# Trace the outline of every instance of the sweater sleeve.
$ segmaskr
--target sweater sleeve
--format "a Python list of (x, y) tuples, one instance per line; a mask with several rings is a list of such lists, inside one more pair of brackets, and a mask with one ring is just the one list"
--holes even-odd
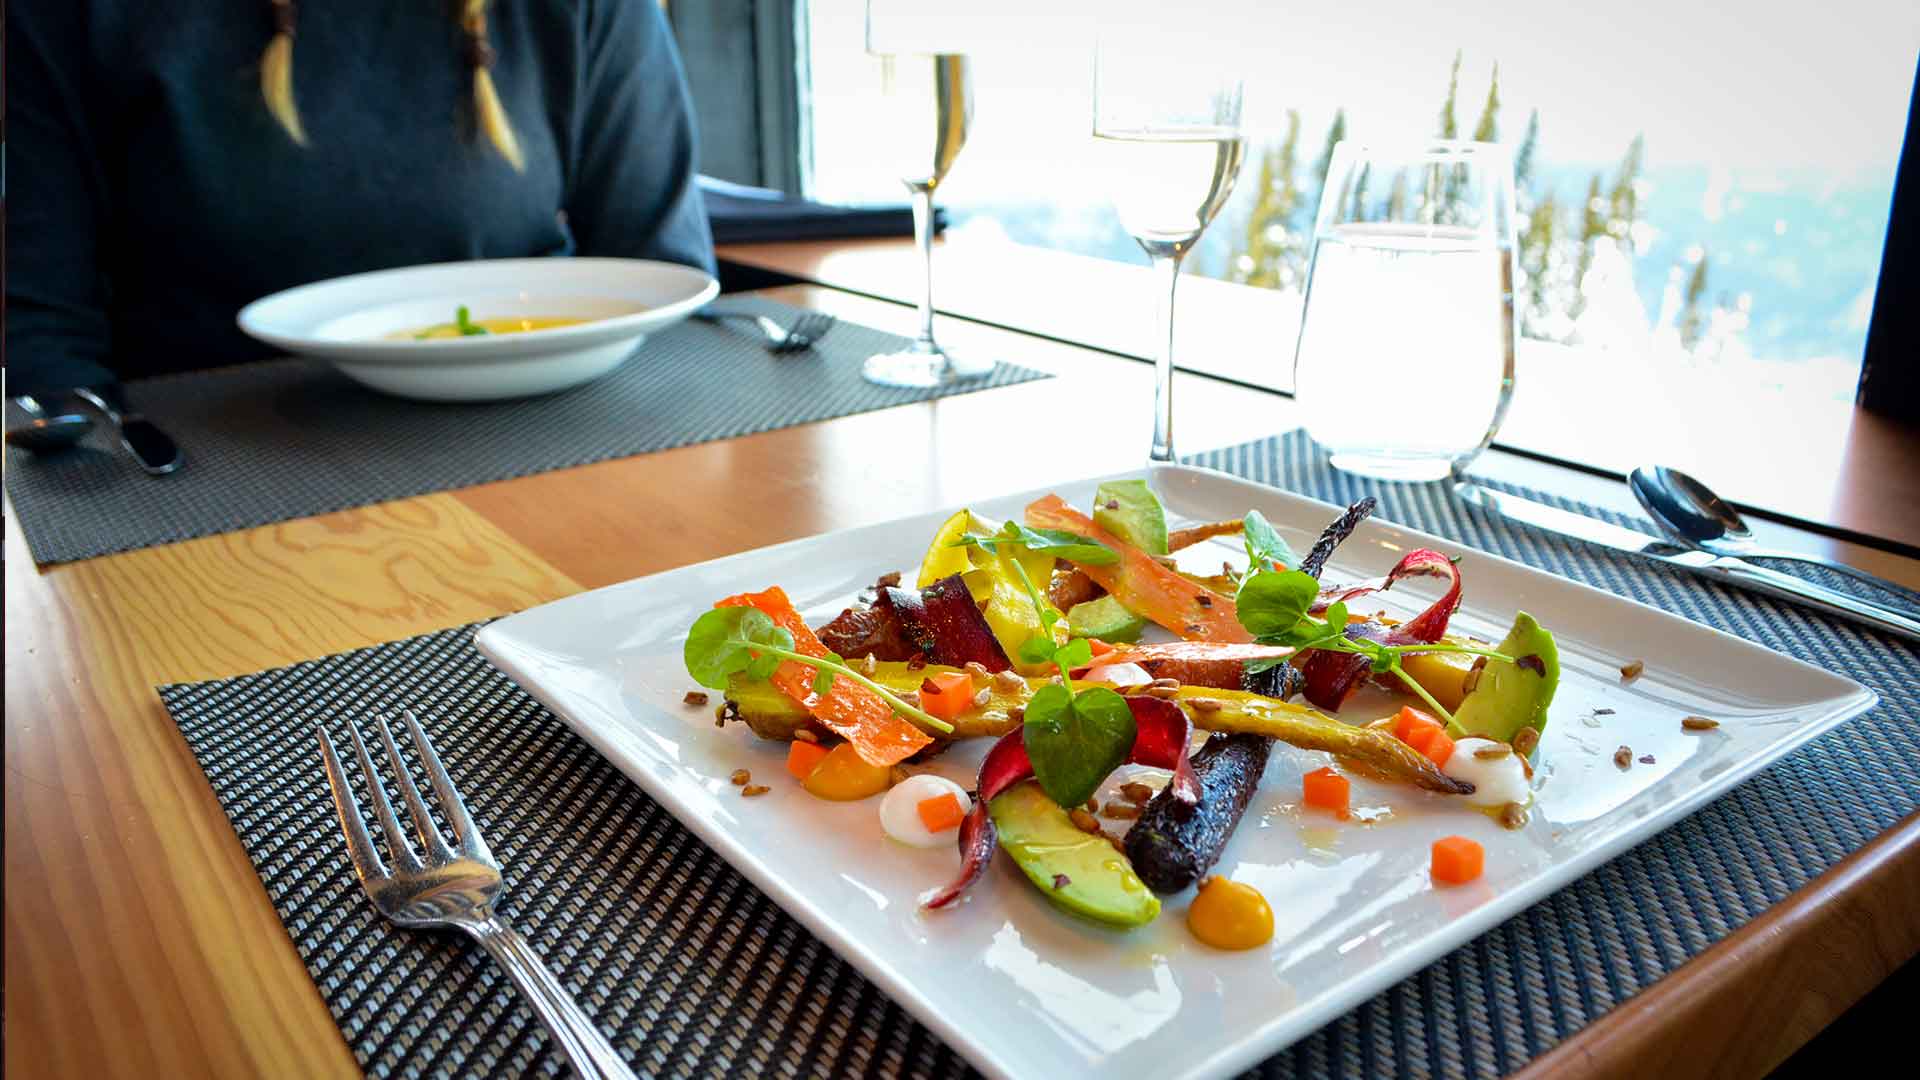
[(715, 271), (711, 233), (696, 180), (696, 137), (694, 117), (681, 63), (660, 3), (604, 1), (593, 5), (587, 22), (585, 86), (578, 103), (586, 112), (575, 120), (579, 134), (565, 208), (581, 254), (663, 259)]
[(105, 185), (83, 88), (88, 82), (89, 49), (78, 4), (9, 4), (6, 12), (8, 165), (6, 243), (6, 363), (9, 393), (49, 395), (112, 378), (106, 366), (111, 345), (100, 244)]

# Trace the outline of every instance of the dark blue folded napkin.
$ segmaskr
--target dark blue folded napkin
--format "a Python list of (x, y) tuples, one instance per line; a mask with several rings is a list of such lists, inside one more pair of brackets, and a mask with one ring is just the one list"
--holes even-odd
[[(699, 180), (715, 244), (770, 242), (800, 240), (900, 236), (913, 235), (912, 213), (906, 204), (831, 205), (815, 202), (773, 190), (736, 184), (702, 175)], [(945, 228), (946, 213), (936, 207), (935, 232)]]

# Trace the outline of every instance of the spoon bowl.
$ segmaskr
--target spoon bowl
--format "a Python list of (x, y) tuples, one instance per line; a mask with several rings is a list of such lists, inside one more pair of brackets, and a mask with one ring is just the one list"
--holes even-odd
[(10, 400), (27, 418), (24, 422), (9, 425), (5, 432), (5, 442), (33, 453), (44, 453), (66, 448), (76, 444), (92, 430), (95, 424), (91, 417), (77, 413), (48, 414), (36, 398), (22, 394)]
[(1700, 546), (1721, 542), (1745, 543), (1752, 540), (1752, 532), (1739, 512), (1710, 488), (1685, 472), (1665, 466), (1639, 466), (1629, 474), (1628, 482), (1638, 501), (1662, 528), (1677, 537)]
[(1712, 554), (1753, 559), (1778, 559), (1824, 567), (1898, 599), (1895, 607), (1920, 614), (1920, 595), (1872, 574), (1822, 556), (1763, 547), (1756, 542), (1742, 514), (1703, 483), (1678, 469), (1656, 465), (1636, 466), (1627, 481), (1637, 500), (1666, 535), (1681, 543)]

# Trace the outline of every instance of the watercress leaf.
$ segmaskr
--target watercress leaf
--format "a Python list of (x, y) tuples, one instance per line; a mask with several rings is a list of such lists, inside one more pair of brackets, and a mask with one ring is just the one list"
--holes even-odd
[(1242, 537), (1247, 552), (1250, 570), (1265, 570), (1270, 563), (1282, 568), (1290, 568), (1298, 564), (1298, 559), (1289, 546), (1278, 534), (1264, 516), (1258, 510), (1249, 510), (1243, 521)]
[(1235, 596), (1236, 611), (1242, 626), (1257, 639), (1282, 636), (1302, 621), (1318, 594), (1320, 584), (1311, 576), (1299, 571), (1268, 571), (1249, 575), (1240, 585)]
[(1058, 647), (1049, 637), (1035, 636), (1024, 640), (1018, 648), (1019, 659), (1026, 664), (1033, 665), (1045, 664), (1053, 658)]
[(1345, 624), (1317, 620), (1310, 617), (1305, 617), (1291, 630), (1277, 637), (1274, 643), (1294, 646), (1296, 649), (1325, 648), (1341, 645), (1346, 640), (1344, 632)]
[(999, 532), (990, 538), (965, 537), (989, 551), (996, 551), (999, 544), (1007, 544), (1035, 551), (1048, 551), (1060, 558), (1089, 565), (1108, 565), (1119, 561), (1118, 553), (1095, 540), (1064, 530), (1030, 528), (1013, 520), (1003, 524)]
[(1053, 655), (1053, 662), (1063, 670), (1068, 671), (1088, 666), (1092, 661), (1091, 646), (1084, 638), (1077, 638), (1058, 648)]
[(1028, 705), (1025, 718), (1024, 741), (1037, 778), (1046, 794), (1063, 807), (1075, 807), (1085, 802), (1113, 770), (1126, 760), (1136, 738), (1136, 725), (1130, 708), (1117, 692), (1100, 686), (1073, 695), (1062, 684), (1048, 684), (1035, 693)]
[(690, 628), (683, 650), (683, 659), (689, 674), (701, 685), (716, 689), (725, 689), (728, 675), (746, 669), (752, 661), (751, 651), (742, 632), (742, 624), (752, 615), (771, 623), (758, 609), (742, 607), (714, 608), (703, 613)]
[(1339, 629), (1344, 633), (1344, 628), (1348, 626), (1350, 617), (1346, 603), (1337, 601), (1329, 605), (1323, 614), (1324, 622), (1330, 627)]
[(764, 653), (757, 656), (753, 656), (745, 671), (748, 678), (759, 680), (769, 679), (782, 662), (782, 658), (769, 653)]

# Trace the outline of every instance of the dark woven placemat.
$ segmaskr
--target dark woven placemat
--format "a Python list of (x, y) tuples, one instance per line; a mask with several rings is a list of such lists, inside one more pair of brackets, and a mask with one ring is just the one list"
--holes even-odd
[[(161, 696), (199, 760), (354, 1052), (372, 1074), (559, 1072), (560, 1058), (483, 954), (448, 935), (399, 932), (378, 920), (353, 881), (319, 768), (311, 725), (416, 706), (505, 866), (511, 890), (504, 908), (644, 1074), (688, 1077), (724, 1074), (945, 1076), (966, 1070), (958, 1057), (772, 903), (472, 649), (470, 626), (236, 679), (161, 688)], [(1436, 488), (1371, 484), (1331, 472), (1298, 434), (1201, 456), (1200, 463), (1336, 502), (1374, 493), (1384, 516), (1664, 607), (1857, 677), (1883, 695), (1879, 708), (1827, 734), (1702, 811), (1295, 1044), (1257, 1070), (1272, 1077), (1480, 1076), (1514, 1070), (1750, 919), (1920, 806), (1920, 657), (1911, 646), (1761, 598), (1727, 591), (1475, 516)]]
[[(18, 449), (7, 449), (6, 489), (36, 563), (75, 560), (588, 463), (743, 435), (1040, 378), (1042, 373), (1002, 362), (991, 375), (929, 390), (900, 390), (867, 383), (859, 373), (866, 356), (905, 345), (906, 338), (840, 321), (813, 350), (776, 358), (764, 349), (757, 329), (689, 320), (652, 336), (628, 363), (593, 383), (551, 395), (498, 403), (440, 404), (405, 401), (367, 390), (320, 361), (291, 359), (133, 382), (127, 387), (133, 402), (180, 443), (186, 461), (179, 472), (150, 478), (120, 453), (104, 426), (79, 447), (39, 460)], [(787, 325), (800, 310), (756, 297), (728, 297), (721, 307), (769, 315)]]

